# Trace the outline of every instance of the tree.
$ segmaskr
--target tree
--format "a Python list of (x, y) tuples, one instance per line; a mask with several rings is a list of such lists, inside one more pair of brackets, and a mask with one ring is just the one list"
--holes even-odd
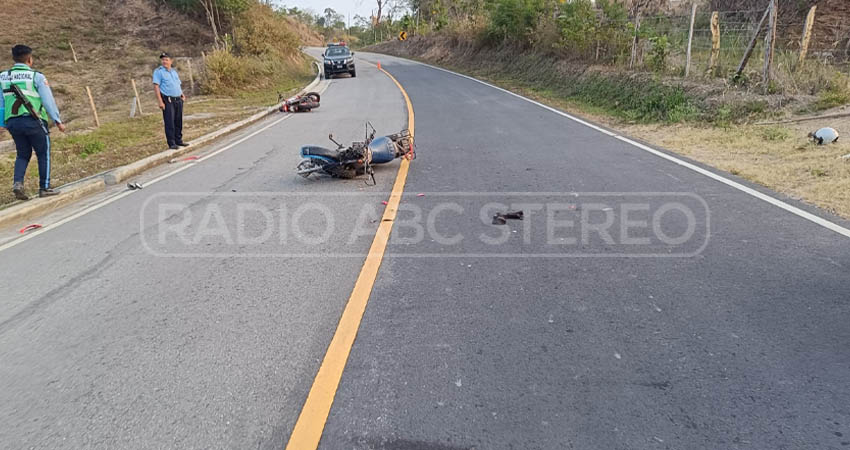
[(224, 26), (222, 20), (222, 14), (223, 12), (228, 25), (232, 27), (234, 15), (245, 11), (251, 4), (251, 0), (195, 0), (202, 9), (213, 34), (216, 47), (220, 46), (221, 40), (221, 34), (224, 30)]

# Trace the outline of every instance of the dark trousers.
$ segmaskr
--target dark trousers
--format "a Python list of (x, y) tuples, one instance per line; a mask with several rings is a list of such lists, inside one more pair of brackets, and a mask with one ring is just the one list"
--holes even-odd
[(165, 104), (165, 108), (163, 112), (164, 127), (168, 145), (172, 146), (183, 142), (182, 135), (183, 107), (183, 102), (180, 97), (171, 97), (163, 96), (163, 100)]
[(47, 189), (50, 185), (50, 141), (49, 136), (46, 132), (47, 124), (30, 116), (14, 117), (6, 123), (6, 127), (12, 136), (16, 146), (17, 154), (14, 169), (14, 183), (23, 183), (29, 162), (34, 151), (38, 160), (39, 182), (39, 189)]

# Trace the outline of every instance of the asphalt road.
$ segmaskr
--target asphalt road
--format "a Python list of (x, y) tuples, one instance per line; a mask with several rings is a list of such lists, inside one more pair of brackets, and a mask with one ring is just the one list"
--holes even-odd
[[(325, 144), (328, 131), (344, 142), (361, 137), (366, 119), (382, 132), (397, 132), (406, 122), (404, 102), (394, 83), (364, 62), (377, 60), (405, 86), (416, 112), (417, 159), (412, 162), (399, 215), (321, 440), (322, 449), (838, 449), (850, 447), (850, 280), (850, 239), (747, 194), (499, 90), (441, 71), (391, 57), (361, 54), (357, 77), (332, 80), (317, 112), (268, 120), (240, 133), (242, 137), (272, 126), (212, 158), (0, 253), (0, 448), (281, 448), (285, 446), (364, 260), (398, 162), (378, 168), (376, 187), (365, 187), (363, 180), (301, 179), (292, 174), (300, 144)], [(491, 214), (521, 208), (525, 219), (492, 226)], [(675, 209), (650, 230), (653, 214), (672, 204)], [(167, 166), (139, 179), (143, 184), (175, 168)], [(629, 241), (621, 226), (629, 227), (646, 242)], [(272, 212), (273, 227), (265, 226), (263, 211)], [(239, 205), (249, 205), (248, 220), (239, 216)], [(118, 191), (87, 201), (93, 205)]]

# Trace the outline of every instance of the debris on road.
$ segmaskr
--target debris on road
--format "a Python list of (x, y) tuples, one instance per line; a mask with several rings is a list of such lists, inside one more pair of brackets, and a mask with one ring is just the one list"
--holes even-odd
[(179, 158), (177, 158), (169, 160), (169, 163), (172, 163), (192, 161), (198, 160), (200, 158), (197, 156), (189, 156), (189, 157), (177, 159)]
[(507, 222), (507, 220), (523, 220), (523, 211), (514, 211), (516, 212), (496, 213), (493, 217), (492, 224), (497, 225), (505, 225)]
[(419, 193), (418, 192), (417, 197), (423, 197), (426, 195), (423, 193)]
[(143, 186), (139, 183), (128, 183), (127, 186), (128, 189), (133, 190), (139, 190), (143, 189)]
[(31, 224), (19, 230), (19, 234), (20, 232), (22, 234), (32, 230), (42, 228), (42, 225), (38, 224)]
[(839, 133), (835, 129), (828, 127), (824, 127), (808, 134), (809, 138), (810, 138), (818, 145), (822, 145), (834, 143), (838, 141), (839, 137)]

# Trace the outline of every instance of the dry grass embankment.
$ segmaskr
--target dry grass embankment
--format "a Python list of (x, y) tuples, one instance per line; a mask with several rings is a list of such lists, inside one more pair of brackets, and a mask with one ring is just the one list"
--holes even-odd
[[(291, 92), (307, 84), (313, 76), (311, 65), (296, 52), (301, 38), (322, 41), (316, 33), (296, 27), (283, 30), (292, 38), (294, 51), (284, 58), (253, 56), (238, 58), (230, 54), (212, 56), (226, 58), (237, 66), (233, 73), (241, 74), (240, 78), (219, 86), (209, 82), (221, 72), (206, 72), (201, 54), (213, 40), (205, 26), (157, 2), (146, 0), (55, 0), (48, 6), (20, 0), (11, 0), (13, 7), (0, 9), (0, 23), (5, 23), (13, 33), (0, 35), (0, 60), (7, 61), (6, 53), (15, 43), (26, 43), (35, 49), (35, 67), (47, 75), (70, 133), (64, 135), (53, 129), (52, 176), (54, 186), (58, 186), (129, 163), (163, 150), (165, 143), (162, 121), (151, 84), (151, 72), (159, 64), (158, 53), (164, 49), (178, 58), (176, 63), (189, 98), (185, 109), (184, 138), (189, 140), (247, 117), (276, 102), (278, 92)], [(11, 185), (15, 154), (12, 147), (0, 152), (0, 205), (12, 204)], [(130, 119), (129, 114), (133, 94), (130, 78), (136, 79), (145, 116)], [(95, 129), (85, 90), (86, 85), (92, 88), (102, 127)], [(27, 173), (26, 186), (31, 194), (36, 191), (37, 169), (34, 156)], [(40, 27), (34, 29), (14, 16), (31, 17), (37, 14), (41, 19)], [(196, 85), (195, 93), (190, 92), (189, 70), (187, 57), (191, 57)], [(74, 46), (79, 62), (74, 63), (70, 43)], [(2, 132), (0, 140), (9, 140), (8, 133)]]

